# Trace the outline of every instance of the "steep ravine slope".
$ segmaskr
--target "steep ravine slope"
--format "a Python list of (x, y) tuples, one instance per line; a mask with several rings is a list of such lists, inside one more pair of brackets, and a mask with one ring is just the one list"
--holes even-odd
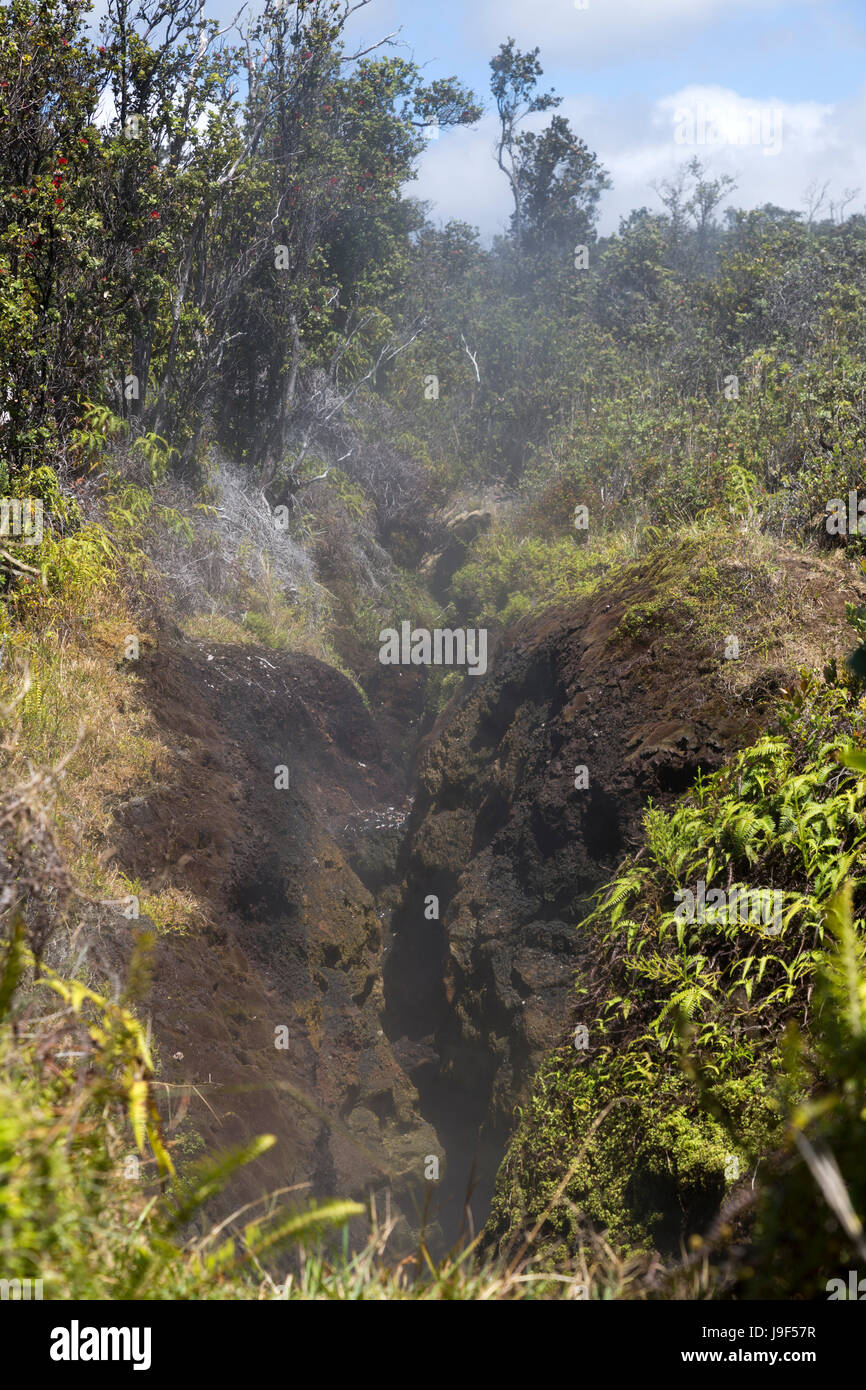
[[(315, 658), (262, 649), (189, 643), (177, 630), (164, 629), (138, 662), (136, 685), (174, 756), (174, 774), (115, 807), (114, 862), (146, 889), (170, 883), (196, 895), (207, 921), (200, 930), (158, 936), (151, 992), (140, 1002), (153, 1021), (170, 1126), (192, 1097), (187, 1121), (210, 1149), (247, 1141), (259, 1132), (275, 1133), (278, 1145), (231, 1185), (230, 1202), (294, 1183), (310, 1183), (309, 1194), (353, 1196), (390, 1189), (399, 1208), (413, 1214), (423, 1182), (425, 1156), (441, 1153), (435, 1134), (419, 1113), (416, 1091), (394, 1056), (382, 1026), (382, 925), (372, 898), (348, 864), (337, 837), (359, 809), (386, 812), (405, 797), (400, 756), (383, 744), (360, 695), (346, 677)], [(412, 690), (394, 700), (407, 725), (413, 714)], [(115, 956), (125, 957), (129, 932), (115, 934)]]
[[(143, 652), (134, 680), (173, 756), (173, 774), (116, 805), (112, 848), (117, 866), (147, 888), (169, 883), (196, 895), (206, 918), (200, 929), (159, 935), (146, 1008), (158, 1047), (168, 1123), (216, 1148), (274, 1132), (277, 1146), (231, 1186), (230, 1204), (298, 1182), (314, 1195), (389, 1194), (412, 1227), (431, 1198), (447, 1237), (456, 1233), (474, 1165), (473, 1222), (482, 1225), (514, 1116), (540, 1061), (570, 1023), (574, 969), (593, 943), (576, 932), (590, 896), (637, 843), (647, 799), (666, 804), (753, 735), (765, 719), (773, 694), (797, 667), (847, 650), (843, 602), (860, 592), (841, 554), (823, 559), (777, 550), (733, 560), (727, 541), (708, 538), (634, 563), (576, 602), (521, 621), (491, 653), (488, 675), (468, 678), (416, 752), (423, 699), (419, 672), (392, 667), (376, 672), (367, 703), (347, 678), (314, 657), (244, 646), (192, 643), (168, 625)], [(121, 971), (131, 935), (128, 925), (103, 944), (107, 963)], [(434, 1189), (427, 1177), (431, 1155), (441, 1162), (443, 1179)], [(732, 634), (739, 638), (739, 659), (726, 659)]]
[[(413, 1049), (422, 1106), (447, 1150), (449, 1167), (441, 1194), (448, 1224), (455, 1223), (472, 1170), (477, 1184), (472, 1208), (476, 1227), (484, 1222), (494, 1178), (513, 1119), (536, 1067), (572, 1019), (574, 969), (593, 953), (593, 938), (576, 930), (592, 895), (640, 841), (642, 813), (649, 800), (665, 806), (755, 735), (768, 718), (772, 697), (801, 664), (815, 665), (850, 648), (843, 602), (863, 589), (841, 557), (822, 559), (771, 548), (734, 559), (728, 538), (708, 537), (635, 563), (583, 600), (521, 621), (505, 636), (483, 681), (468, 680), (421, 753), (416, 794), (403, 861), (405, 886), (385, 971), (387, 1029), (399, 1056)], [(429, 894), (439, 898), (439, 920), (424, 916)]]

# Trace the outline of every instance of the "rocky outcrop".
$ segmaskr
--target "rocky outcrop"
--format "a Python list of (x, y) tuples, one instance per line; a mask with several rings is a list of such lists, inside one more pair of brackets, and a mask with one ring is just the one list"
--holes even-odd
[[(422, 750), (404, 862), (405, 886), (386, 957), (387, 1028), (400, 1056), (414, 1043), (419, 1050), (411, 1073), (448, 1154), (449, 1175), (444, 1196), (454, 1214), (475, 1163), (477, 1220), (481, 1221), (513, 1113), (536, 1067), (567, 1024), (575, 968), (593, 941), (576, 930), (599, 886), (640, 842), (642, 814), (649, 799), (662, 805), (687, 789), (700, 770), (711, 771), (759, 728), (774, 693), (802, 655), (845, 651), (843, 586), (834, 567), (785, 553), (774, 558), (774, 573), (722, 555), (712, 565), (703, 545), (635, 565), (587, 599), (518, 623), (495, 652), (484, 681), (468, 681)], [(778, 626), (778, 614), (796, 611), (796, 640)], [(759, 602), (764, 582), (775, 585), (772, 607)], [(424, 914), (432, 899), (438, 900), (438, 921)]]
[(490, 528), (495, 518), (503, 518), (513, 509), (514, 499), (509, 494), (496, 488), (487, 488), (474, 498), (462, 497), (454, 499), (439, 517), (435, 549), (426, 555), (420, 563), (419, 572), (429, 590), (438, 601), (447, 602), (452, 578), (469, 557), (472, 543)]
[[(156, 942), (151, 989), (140, 1003), (153, 1022), (170, 1130), (215, 1150), (269, 1131), (279, 1142), (226, 1195), (231, 1203), (300, 1182), (312, 1196), (384, 1194), (413, 1222), (431, 1197), (429, 1159), (440, 1161), (439, 1213), (447, 1234), (456, 1234), (474, 1164), (473, 1220), (481, 1224), (513, 1118), (537, 1065), (569, 1022), (575, 968), (593, 949), (591, 935), (577, 931), (595, 891), (639, 840), (646, 801), (668, 802), (754, 734), (790, 671), (845, 652), (844, 598), (859, 598), (834, 562), (778, 553), (767, 566), (709, 553), (705, 543), (637, 563), (578, 602), (522, 620), (491, 653), (486, 677), (468, 677), (420, 748), (413, 796), (406, 767), (423, 698), (419, 672), (381, 666), (365, 699), (336, 669), (301, 653), (191, 643), (170, 629), (143, 652), (133, 681), (170, 757), (170, 769), (117, 805), (109, 844), (119, 866), (147, 892), (169, 885), (194, 897), (203, 923), (180, 936), (164, 922)], [(126, 923), (107, 937), (120, 972), (135, 924)]]

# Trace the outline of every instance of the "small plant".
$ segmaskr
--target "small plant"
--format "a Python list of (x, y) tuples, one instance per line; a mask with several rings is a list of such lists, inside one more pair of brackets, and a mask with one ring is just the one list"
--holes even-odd
[(165, 439), (153, 432), (149, 432), (136, 438), (131, 447), (133, 451), (138, 451), (147, 463), (150, 472), (151, 482), (155, 486), (164, 478), (173, 460), (180, 457), (178, 450), (168, 444)]
[(70, 445), (72, 456), (81, 466), (93, 470), (101, 460), (110, 442), (119, 440), (128, 433), (129, 424), (104, 405), (87, 400), (83, 402), (81, 423), (70, 432)]

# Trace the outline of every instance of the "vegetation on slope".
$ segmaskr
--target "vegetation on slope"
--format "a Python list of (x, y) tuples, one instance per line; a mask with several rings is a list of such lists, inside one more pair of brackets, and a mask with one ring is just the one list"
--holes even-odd
[[(863, 486), (866, 422), (862, 349), (866, 295), (866, 221), (728, 206), (730, 184), (693, 160), (663, 190), (663, 211), (635, 210), (609, 238), (594, 230), (607, 173), (559, 115), (541, 133), (520, 132), (516, 109), (553, 110), (537, 58), (504, 43), (491, 64), (503, 168), (515, 199), (511, 229), (488, 249), (464, 223), (436, 227), (406, 191), (428, 124), (471, 125), (481, 108), (456, 78), (425, 84), (416, 65), (388, 55), (347, 53), (342, 10), (319, 0), (267, 4), (243, 40), (200, 21), (197, 0), (112, 0), (95, 43), (78, 0), (13, 0), (0, 14), (0, 495), (43, 508), (43, 537), (0, 536), (2, 1056), (0, 1254), (8, 1278), (43, 1272), (52, 1297), (488, 1297), (719, 1293), (819, 1296), (826, 1278), (862, 1253), (855, 1214), (864, 1210), (862, 763), (838, 756), (866, 742), (858, 680), (820, 662), (820, 635), (778, 575), (776, 544), (861, 553), (861, 535), (827, 530), (827, 503)], [(508, 625), (534, 609), (630, 578), (649, 554), (663, 571), (664, 602), (632, 604), (623, 630), (669, 644), (680, 620), (718, 644), (739, 605), (767, 606), (766, 643), (801, 643), (810, 668), (779, 705), (778, 724), (672, 811), (648, 810), (644, 850), (619, 875), (584, 928), (598, 945), (597, 968), (578, 981), (574, 1025), (589, 1029), (586, 1050), (568, 1038), (543, 1068), (501, 1173), (492, 1226), (509, 1251), (493, 1271), (454, 1258), (418, 1287), (390, 1265), (379, 1232), (361, 1256), (307, 1255), (281, 1293), (255, 1260), (348, 1211), (279, 1215), (229, 1235), (187, 1230), (197, 1204), (253, 1150), (191, 1175), (158, 1126), (159, 1066), (128, 999), (90, 973), (82, 943), (105, 907), (138, 890), (110, 865), (113, 798), (165, 770), (168, 750), (140, 703), (126, 644), (148, 644), (167, 616), (194, 638), (315, 652), (372, 690), (378, 630), (404, 619)], [(444, 538), (441, 504), (494, 483), (510, 500), (465, 552), (442, 613), (417, 573)], [(673, 895), (698, 881), (782, 892), (782, 931), (733, 919), (682, 924)], [(157, 929), (196, 930), (196, 897), (171, 889), (141, 898)], [(537, 1248), (566, 1273), (520, 1283)], [(118, 1170), (134, 1150), (154, 1181), (141, 1188)], [(454, 685), (429, 681), (428, 721)]]
[[(577, 981), (574, 1032), (543, 1066), (499, 1177), (492, 1224), (501, 1238), (542, 1215), (540, 1238), (554, 1257), (605, 1238), (625, 1253), (659, 1251), (672, 1264), (690, 1239), (707, 1257), (703, 1285), (717, 1295), (736, 1283), (756, 1297), (820, 1297), (828, 1279), (847, 1268), (862, 1244), (855, 1221), (846, 1228), (836, 1207), (818, 1204), (806, 1154), (819, 1149), (840, 1169), (853, 1212), (863, 1210), (864, 1064), (862, 1037), (865, 981), (862, 936), (863, 781), (864, 702), (850, 680), (829, 683), (806, 671), (779, 707), (779, 725), (706, 779), (671, 812), (647, 808), (644, 846), (603, 893), (597, 910), (580, 928), (598, 940), (598, 963)], [(770, 914), (739, 895), (759, 890), (779, 895)], [(702, 881), (710, 907), (690, 915), (682, 909)], [(740, 1221), (716, 1222), (714, 1245), (704, 1253), (702, 1240), (719, 1212), (729, 1209)], [(754, 1234), (745, 1239), (743, 1221), (751, 1212)], [(737, 1260), (726, 1248), (738, 1238)], [(658, 1270), (647, 1285), (659, 1289)]]

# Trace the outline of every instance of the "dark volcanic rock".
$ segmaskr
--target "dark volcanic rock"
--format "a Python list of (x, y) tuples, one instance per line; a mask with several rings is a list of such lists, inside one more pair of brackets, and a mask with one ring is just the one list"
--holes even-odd
[[(743, 648), (761, 656), (735, 664), (724, 660), (724, 630), (695, 619), (695, 605), (665, 595), (681, 556), (633, 567), (622, 580), (566, 609), (553, 609), (517, 624), (493, 655), (486, 678), (466, 680), (462, 694), (445, 712), (423, 749), (405, 856), (405, 889), (386, 963), (387, 1029), (394, 1039), (434, 1035), (441, 1066), (416, 1073), (423, 1104), (448, 1152), (453, 1216), (474, 1159), (479, 1182), (476, 1215), (481, 1218), (516, 1104), (524, 1098), (532, 1074), (567, 1022), (574, 969), (593, 942), (577, 930), (595, 892), (641, 839), (642, 815), (649, 798), (663, 806), (689, 787), (699, 770), (711, 771), (757, 731), (768, 702), (792, 662), (783, 642), (760, 632), (761, 614), (737, 615)], [(810, 622), (817, 633), (839, 630), (843, 599), (828, 573), (809, 595)], [(730, 561), (730, 578), (712, 578), (710, 606), (740, 584), (744, 567)], [(429, 894), (439, 898), (439, 921), (424, 916)], [(791, 559), (795, 590), (805, 579)]]

